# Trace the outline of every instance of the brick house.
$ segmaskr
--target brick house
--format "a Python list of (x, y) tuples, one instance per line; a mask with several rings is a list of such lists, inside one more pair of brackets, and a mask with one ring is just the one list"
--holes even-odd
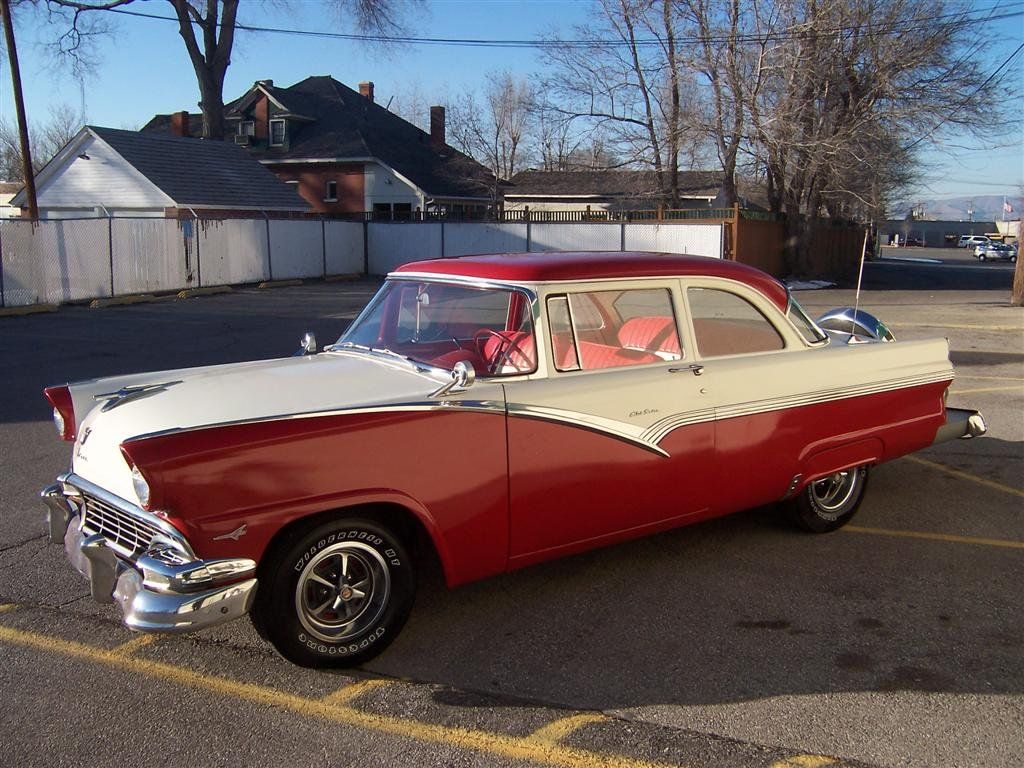
[[(272, 213), (285, 215), (309, 212), (308, 204), (289, 187), (240, 148), (223, 143), (86, 125), (35, 175), (40, 218), (137, 217), (251, 216)], [(23, 189), (10, 201), (27, 215), (27, 199)]]
[[(383, 218), (403, 218), (415, 212), (483, 212), (500, 201), (500, 191), (492, 174), (480, 164), (446, 144), (444, 107), (431, 107), (429, 134), (375, 103), (373, 82), (360, 83), (358, 93), (328, 76), (314, 76), (282, 89), (269, 80), (256, 81), (246, 94), (226, 105), (227, 139), (242, 147), (285, 182), (293, 185), (314, 211), (331, 214), (372, 211)], [(200, 117), (181, 112), (156, 116), (141, 130), (186, 135), (200, 130)]]

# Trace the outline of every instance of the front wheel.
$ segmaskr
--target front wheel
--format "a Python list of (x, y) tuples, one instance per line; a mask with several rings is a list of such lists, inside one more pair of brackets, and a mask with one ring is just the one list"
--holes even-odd
[(807, 531), (818, 533), (833, 531), (845, 525), (854, 515), (862, 502), (867, 485), (868, 475), (868, 467), (862, 466), (834, 473), (811, 483), (802, 490), (799, 495), (787, 503), (789, 513), (796, 524)]
[(983, 262), (986, 261), (986, 256), (983, 254), (979, 254), (978, 257), (979, 261)]
[(287, 660), (306, 667), (348, 667), (362, 664), (379, 654), (394, 640), (410, 613), (415, 593), (414, 567), (401, 539), (375, 521), (351, 518), (322, 523), (299, 534), (273, 554), (261, 577), (251, 614), (255, 627)]

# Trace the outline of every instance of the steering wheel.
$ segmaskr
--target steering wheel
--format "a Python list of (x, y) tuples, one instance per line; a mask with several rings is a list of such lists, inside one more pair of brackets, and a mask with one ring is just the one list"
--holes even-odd
[(484, 348), (487, 338), (493, 336), (499, 340), (498, 352), (493, 362), (488, 363), (487, 373), (491, 375), (496, 375), (506, 363), (511, 364), (511, 356), (513, 352), (518, 352), (524, 360), (529, 361), (529, 356), (517, 341), (497, 331), (487, 328), (483, 328), (474, 333), (473, 340), (480, 352), (481, 357), (486, 360), (484, 353)]

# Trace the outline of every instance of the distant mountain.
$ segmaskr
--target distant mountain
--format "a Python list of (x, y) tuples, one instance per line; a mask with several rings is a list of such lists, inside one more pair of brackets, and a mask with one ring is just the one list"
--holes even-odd
[[(904, 219), (910, 211), (914, 211), (917, 218), (936, 220), (965, 221), (970, 219), (968, 212), (973, 205), (973, 221), (993, 221), (1002, 220), (1003, 206), (1003, 195), (976, 195), (934, 200), (912, 200), (893, 206), (889, 216), (894, 219)], [(1013, 207), (1013, 212), (1007, 214), (1007, 219), (1019, 219), (1024, 202), (1020, 197), (1007, 197), (1006, 201)]]

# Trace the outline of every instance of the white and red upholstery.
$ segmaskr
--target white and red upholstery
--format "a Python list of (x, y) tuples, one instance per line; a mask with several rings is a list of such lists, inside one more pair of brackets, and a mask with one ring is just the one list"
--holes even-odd
[(629, 319), (620, 328), (618, 334), (619, 343), (626, 349), (641, 350), (657, 354), (666, 359), (678, 359), (682, 354), (674, 320), (670, 317), (642, 316)]
[(487, 365), (488, 371), (494, 374), (528, 373), (536, 370), (536, 351), (534, 338), (531, 333), (520, 331), (490, 331), (482, 341), (481, 354)]

